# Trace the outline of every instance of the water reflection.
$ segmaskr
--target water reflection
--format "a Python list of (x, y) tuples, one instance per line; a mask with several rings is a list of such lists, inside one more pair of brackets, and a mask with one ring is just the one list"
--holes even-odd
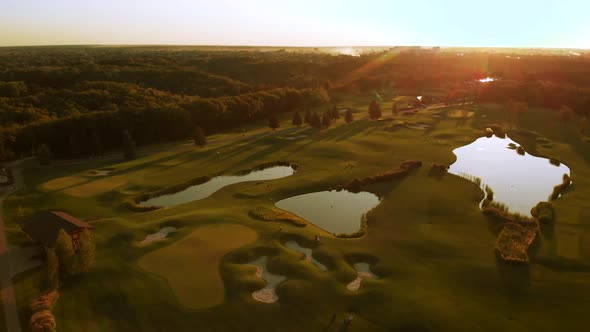
[(362, 219), (364, 214), (379, 204), (379, 199), (376, 195), (367, 192), (353, 193), (346, 191), (325, 191), (306, 194), (288, 198), (277, 202), (275, 206), (293, 213), (307, 220), (317, 226), (331, 233), (342, 234), (354, 233), (360, 229)]
[(457, 161), (448, 168), (450, 173), (461, 176), (465, 175), (480, 178), (482, 187), (487, 184), (494, 192), (494, 201), (506, 204), (510, 211), (529, 216), (531, 208), (541, 201), (547, 201), (554, 187), (562, 182), (563, 174), (570, 174), (570, 169), (562, 163), (558, 166), (552, 165), (548, 159), (533, 156), (525, 152), (522, 156), (515, 151), (507, 148), (510, 144), (519, 145), (508, 137), (503, 139), (494, 136), (489, 138), (485, 137), (480, 138), (468, 145), (456, 149), (452, 151), (457, 157)]
[(226, 186), (237, 183), (249, 181), (256, 181), (276, 179), (286, 177), (294, 174), (295, 170), (290, 166), (276, 166), (268, 168), (254, 171), (244, 175), (217, 176), (213, 178), (209, 181), (198, 185), (192, 186), (184, 190), (172, 194), (155, 197), (140, 203), (143, 206), (150, 206), (167, 207), (176, 205), (205, 198), (211, 195), (220, 189)]

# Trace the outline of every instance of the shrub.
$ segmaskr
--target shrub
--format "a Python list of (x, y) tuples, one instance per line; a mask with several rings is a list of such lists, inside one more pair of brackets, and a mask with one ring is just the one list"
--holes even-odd
[(32, 312), (36, 312), (46, 310), (51, 310), (59, 297), (59, 292), (55, 290), (50, 291), (45, 293), (31, 300), (30, 307)]
[(71, 238), (63, 229), (59, 231), (55, 246), (55, 252), (59, 262), (59, 266), (60, 276), (62, 280), (74, 274), (75, 274), (74, 266), (74, 250)]
[(402, 177), (406, 175), (411, 171), (422, 166), (422, 162), (410, 160), (411, 161), (404, 161), (400, 166), (400, 168), (384, 172), (373, 176), (367, 177), (360, 179), (356, 178), (346, 183), (343, 187), (345, 189), (352, 192), (357, 192), (361, 191), (361, 187), (372, 184), (389, 181), (398, 178)]
[(554, 165), (555, 166), (560, 166), (561, 164), (561, 163), (558, 159), (552, 158), (549, 159), (550, 164)]
[(55, 318), (52, 313), (48, 310), (42, 310), (33, 314), (30, 320), (30, 330), (33, 332), (56, 332), (56, 325)]
[(37, 151), (37, 157), (39, 164), (43, 166), (48, 165), (51, 163), (51, 152), (46, 144), (42, 144)]
[(549, 202), (539, 202), (536, 206), (531, 209), (531, 215), (534, 217), (542, 223), (550, 223), (553, 221), (554, 217), (554, 210), (551, 203)]
[(440, 176), (444, 175), (447, 171), (448, 170), (448, 166), (443, 164), (436, 163), (432, 163), (431, 166), (431, 168), (429, 172), (429, 175), (436, 176)]
[(196, 126), (194, 132), (193, 136), (194, 144), (198, 146), (204, 146), (207, 144), (207, 140), (205, 135), (203, 131), (200, 126)]
[(558, 198), (571, 184), (571, 179), (568, 174), (564, 174), (563, 177), (562, 183), (554, 187), (553, 191), (550, 197), (550, 200), (554, 200)]
[(488, 128), (492, 129), (494, 135), (500, 138), (504, 138), (506, 137), (506, 133), (505, 129), (501, 126), (496, 124), (491, 124), (493, 125), (489, 125)]
[(527, 223), (507, 222), (499, 235), (497, 240), (495, 250), (499, 258), (510, 263), (527, 263), (529, 259), (527, 252), (530, 246), (536, 238), (538, 227), (537, 223)]
[(518, 146), (518, 148), (516, 150), (519, 155), (525, 155), (525, 151), (523, 147), (522, 146)]
[(299, 113), (299, 112), (296, 111), (293, 117), (292, 124), (295, 126), (301, 126), (303, 123), (303, 121)]
[(354, 117), (351, 109), (348, 109), (345, 114), (345, 121), (348, 123), (350, 123), (354, 121)]

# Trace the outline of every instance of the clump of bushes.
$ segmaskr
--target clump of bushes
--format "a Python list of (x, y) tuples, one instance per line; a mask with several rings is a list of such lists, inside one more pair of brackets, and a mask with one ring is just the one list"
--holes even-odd
[(249, 214), (252, 218), (264, 221), (280, 221), (287, 222), (294, 225), (298, 227), (305, 227), (307, 224), (305, 220), (293, 214), (286, 211), (274, 208), (261, 207), (257, 207), (251, 210), (250, 210)]
[(432, 163), (431, 166), (431, 168), (429, 172), (429, 175), (434, 176), (441, 176), (447, 173), (449, 166), (448, 166), (444, 164), (436, 163)]
[(347, 190), (351, 192), (357, 192), (361, 191), (361, 187), (372, 184), (383, 182), (390, 181), (394, 179), (402, 177), (406, 175), (413, 170), (418, 168), (422, 166), (422, 162), (420, 161), (409, 160), (402, 163), (399, 168), (381, 173), (373, 176), (365, 177), (361, 179), (356, 178), (346, 183), (342, 188)]
[[(506, 136), (506, 130), (501, 126), (497, 124), (493, 124), (488, 126), (493, 132), (494, 135), (500, 138), (505, 138)], [(487, 136), (490, 137), (492, 136)]]
[(562, 164), (561, 163), (558, 159), (552, 158), (549, 159), (550, 164), (551, 164), (558, 167)]
[(508, 149), (515, 150), (517, 149), (517, 145), (513, 143), (509, 143), (508, 145)]
[(564, 173), (562, 183), (554, 187), (553, 191), (550, 197), (550, 200), (554, 200), (558, 198), (566, 189), (570, 187), (571, 183), (571, 179), (569, 175)]
[(531, 209), (531, 215), (534, 217), (542, 223), (550, 223), (553, 221), (554, 217), (554, 210), (551, 203), (549, 202), (539, 202), (536, 206)]
[(525, 155), (525, 151), (523, 147), (522, 146), (518, 146), (518, 148), (516, 150), (519, 155)]
[(538, 225), (534, 222), (512, 222), (512, 221), (505, 224), (497, 239), (495, 250), (499, 258), (506, 262), (521, 264), (530, 262), (527, 252), (529, 248), (535, 239), (538, 231)]
[(534, 221), (530, 218), (517, 213), (510, 212), (508, 208), (505, 204), (498, 202), (493, 201), (486, 199), (483, 203), (482, 208), (482, 212), (486, 215), (512, 222), (520, 222), (529, 223)]
[(55, 318), (51, 311), (55, 303), (59, 297), (59, 293), (55, 290), (47, 292), (36, 298), (31, 301), (30, 306), (32, 313), (33, 313), (30, 320), (30, 330), (33, 332), (52, 332), (56, 331), (56, 323)]
[(485, 185), (484, 188), (486, 195), (486, 200), (490, 202), (493, 201), (494, 195), (494, 193), (490, 186)]

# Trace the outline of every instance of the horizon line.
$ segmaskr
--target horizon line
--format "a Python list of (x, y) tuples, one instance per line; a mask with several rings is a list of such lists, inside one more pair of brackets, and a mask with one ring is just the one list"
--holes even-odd
[(438, 47), (442, 49), (464, 48), (469, 49), (503, 49), (526, 50), (580, 50), (589, 51), (590, 48), (570, 47), (564, 47), (516, 46), (453, 46), (431, 45), (320, 45), (261, 45), (217, 44), (153, 44), (149, 43), (143, 44), (116, 44), (43, 44), (21, 45), (0, 45), (0, 48), (17, 48), (40, 47), (208, 47), (263, 48), (306, 48), (310, 49), (321, 48), (384, 48), (407, 47), (434, 48)]

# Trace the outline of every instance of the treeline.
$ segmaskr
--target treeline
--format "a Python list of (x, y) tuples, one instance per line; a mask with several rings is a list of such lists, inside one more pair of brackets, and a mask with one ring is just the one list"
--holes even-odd
[(528, 103), (531, 106), (557, 109), (565, 105), (573, 109), (578, 116), (590, 117), (590, 88), (586, 87), (580, 87), (569, 84), (562, 84), (546, 81), (538, 81), (528, 82), (508, 80), (502, 80), (481, 85), (477, 91), (477, 100), (481, 102), (496, 102), (505, 103), (510, 100)]
[(267, 116), (272, 113), (287, 112), (298, 107), (317, 105), (327, 102), (330, 98), (324, 89), (304, 89), (280, 88), (271, 90), (220, 98), (183, 98), (176, 103), (170, 103), (160, 106), (101, 111), (75, 115), (48, 121), (42, 121), (23, 126), (16, 126), (0, 129), (0, 158), (7, 159), (30, 154), (43, 144), (47, 145), (52, 153), (57, 157), (100, 156), (105, 150), (119, 148), (122, 144), (122, 132), (128, 130), (136, 144), (141, 145), (190, 138), (196, 126), (201, 127), (208, 134), (221, 130), (231, 128), (249, 121)]

